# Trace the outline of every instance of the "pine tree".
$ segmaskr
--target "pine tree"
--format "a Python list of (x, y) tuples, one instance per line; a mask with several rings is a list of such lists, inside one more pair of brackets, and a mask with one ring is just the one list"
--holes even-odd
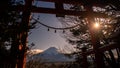
[[(23, 5), (24, 2), (20, 1), (12, 0), (1, 0), (0, 5), (0, 10), (1, 8), (0, 13), (0, 68), (15, 68), (17, 63), (17, 61), (20, 57), (21, 52), (19, 48), (20, 43), (21, 45), (20, 37), (21, 27), (22, 15), (22, 11), (16, 10), (14, 10), (14, 6), (18, 6)], [(31, 24), (33, 23), (32, 21), (29, 27), (27, 28), (31, 29), (35, 28), (32, 26), (35, 26)]]
[[(119, 14), (120, 16), (120, 4), (119, 6), (120, 1), (118, 0), (113, 1), (111, 0), (94, 0), (90, 2), (86, 0), (84, 1), (80, 1), (84, 3), (84, 5), (75, 5), (70, 8), (70, 9), (78, 11), (86, 11), (86, 10), (85, 6), (89, 6), (89, 4), (94, 5), (93, 2), (99, 3), (100, 4), (105, 6), (103, 7), (99, 7), (93, 6), (93, 8), (94, 12), (103, 13), (107, 14), (113, 17), (115, 17), (110, 20), (109, 18), (96, 18), (94, 19), (97, 23), (98, 21), (100, 25), (100, 27), (99, 31), (97, 35), (99, 37), (100, 47), (105, 47), (103, 46), (109, 45), (112, 43), (110, 42), (117, 43), (115, 44), (119, 45), (120, 26), (119, 24), (120, 20), (118, 19), (120, 19)], [(67, 16), (63, 19), (61, 19), (63, 26), (68, 26), (76, 24), (79, 24), (79, 27), (77, 27), (73, 29), (72, 29), (65, 34), (65, 38), (69, 41), (68, 42), (74, 45), (76, 45), (76, 47), (75, 47), (77, 51), (74, 53), (77, 55), (76, 59), (76, 63), (81, 64), (82, 62), (81, 63), (82, 58), (80, 53), (82, 53), (81, 50), (84, 47), (86, 47), (88, 51), (93, 48), (91, 41), (91, 36), (89, 31), (90, 27), (89, 28), (90, 24), (89, 26), (88, 21), (87, 19), (82, 17), (83, 16)], [(117, 59), (113, 56), (115, 56), (113, 52), (111, 51), (113, 50), (109, 50), (106, 52), (108, 52), (110, 57), (106, 57), (108, 56), (105, 51), (104, 53), (103, 51), (103, 54), (104, 58), (108, 64), (108, 66), (112, 67), (112, 68), (116, 67), (117, 68), (119, 64), (118, 64), (119, 62), (114, 59)], [(119, 48), (116, 48), (116, 49), (118, 53), (118, 58), (119, 56)], [(94, 55), (90, 56), (93, 57), (94, 57)], [(93, 27), (92, 25), (91, 27)], [(89, 13), (89, 10), (88, 11)]]

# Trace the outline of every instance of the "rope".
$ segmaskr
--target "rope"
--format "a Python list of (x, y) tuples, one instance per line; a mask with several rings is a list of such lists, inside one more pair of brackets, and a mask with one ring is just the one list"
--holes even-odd
[(49, 26), (45, 24), (44, 24), (36, 19), (32, 17), (32, 19), (39, 23), (40, 24), (48, 28), (49, 28), (57, 30), (63, 30), (72, 29), (80, 25), (81, 24), (77, 24), (75, 25), (70, 27), (60, 28)]

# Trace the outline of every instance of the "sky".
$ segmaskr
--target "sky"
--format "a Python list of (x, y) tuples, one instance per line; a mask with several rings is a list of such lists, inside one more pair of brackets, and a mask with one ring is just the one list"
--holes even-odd
[[(68, 42), (67, 44), (66, 39), (60, 36), (60, 30), (58, 33), (58, 30), (56, 34), (53, 29), (50, 29), (50, 31), (47, 30), (49, 29), (39, 24), (37, 24), (37, 27), (39, 28), (31, 30), (32, 33), (30, 34), (28, 38), (29, 38), (29, 42), (31, 43), (31, 42), (35, 43), (35, 47), (33, 48), (38, 48), (44, 50), (50, 47), (56, 46), (57, 47), (64, 47), (64, 45), (68, 45)], [(39, 14), (41, 15), (40, 20), (41, 22), (50, 26), (59, 27), (61, 26), (61, 24), (57, 19), (56, 17), (55, 19), (55, 15), (45, 14)]]
[[(32, 33), (30, 34), (28, 38), (29, 44), (33, 42), (35, 45), (33, 48), (36, 49), (46, 50), (47, 48), (51, 47), (64, 48), (66, 45), (71, 45), (67, 43), (69, 42), (66, 42), (66, 39), (60, 36), (59, 32), (61, 31), (57, 32), (56, 34), (53, 29), (50, 29), (50, 31), (47, 30), (49, 29), (39, 24), (37, 24), (37, 27), (39, 28), (31, 30)], [(39, 16), (39, 21), (47, 25), (54, 27), (62, 27), (61, 23), (59, 21), (56, 17), (56, 15), (52, 14), (45, 14), (41, 13), (32, 14), (35, 15), (32, 17), (37, 18), (35, 17)], [(41, 7), (45, 7), (54, 8), (54, 3), (50, 3), (38, 2), (34, 2), (34, 4)]]

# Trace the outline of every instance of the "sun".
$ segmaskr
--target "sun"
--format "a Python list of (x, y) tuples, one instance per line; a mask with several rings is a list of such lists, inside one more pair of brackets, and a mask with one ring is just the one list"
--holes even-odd
[(100, 24), (99, 23), (95, 23), (94, 26), (95, 28), (99, 28), (100, 26)]

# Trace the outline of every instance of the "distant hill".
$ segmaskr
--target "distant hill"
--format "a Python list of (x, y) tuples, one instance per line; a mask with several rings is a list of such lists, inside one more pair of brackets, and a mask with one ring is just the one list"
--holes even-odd
[(42, 62), (70, 62), (75, 60), (71, 57), (71, 58), (66, 56), (63, 54), (59, 52), (58, 53), (58, 49), (54, 47), (51, 47), (46, 50), (40, 53), (36, 54), (32, 56), (31, 57), (29, 60), (34, 60)]

